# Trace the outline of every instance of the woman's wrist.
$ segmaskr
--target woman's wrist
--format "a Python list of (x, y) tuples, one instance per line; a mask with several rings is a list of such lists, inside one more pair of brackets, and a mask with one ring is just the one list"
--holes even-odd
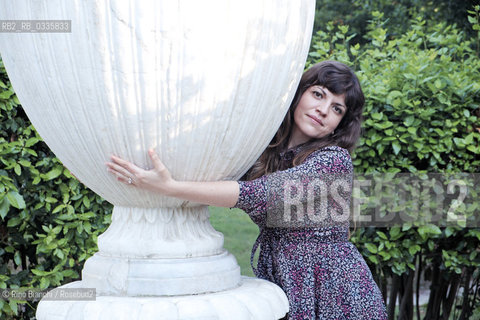
[(162, 194), (166, 196), (179, 198), (180, 196), (181, 198), (182, 182), (180, 181), (176, 181), (178, 180), (171, 179), (171, 181), (170, 181), (163, 186), (159, 191)]

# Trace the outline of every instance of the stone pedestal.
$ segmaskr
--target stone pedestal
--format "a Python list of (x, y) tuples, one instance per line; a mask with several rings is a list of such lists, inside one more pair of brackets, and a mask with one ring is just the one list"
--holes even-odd
[[(278, 286), (264, 280), (242, 277), (237, 287), (219, 292), (194, 295), (157, 297), (153, 296), (137, 297), (98, 295), (94, 301), (43, 301), (39, 304), (36, 315), (38, 320), (54, 319), (85, 320), (152, 320), (203, 319), (254, 320), (279, 319), (285, 316), (288, 311), (288, 302), (284, 293)], [(80, 281), (65, 285), (53, 290), (61, 290), (65, 288), (83, 288), (84, 283)]]
[[(111, 225), (98, 239), (99, 251), (87, 260), (82, 271), (82, 280), (60, 287), (54, 290), (78, 288), (95, 288), (97, 298), (93, 301), (41, 300), (36, 315), (38, 320), (71, 319), (200, 319), (280, 319), (288, 312), (288, 301), (283, 291), (272, 283), (262, 280), (240, 276), (240, 269), (235, 258), (223, 248), (223, 235), (213, 229), (209, 221), (209, 212), (207, 206), (200, 206), (188, 208), (143, 208), (114, 206)], [(51, 296), (61, 297), (61, 294)]]
[(223, 248), (223, 235), (215, 230), (210, 224), (208, 206), (197, 206), (189, 208), (145, 208), (114, 206), (111, 225), (98, 239), (99, 252), (87, 260), (82, 271), (82, 281), (86, 287), (96, 288), (99, 295), (142, 296), (155, 296), (195, 294), (225, 290), (237, 287), (240, 280), (240, 270), (234, 257)]

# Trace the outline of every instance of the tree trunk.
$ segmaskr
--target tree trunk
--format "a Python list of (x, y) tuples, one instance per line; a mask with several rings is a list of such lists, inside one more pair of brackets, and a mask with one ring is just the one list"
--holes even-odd
[(428, 320), (433, 319), (431, 320), (435, 319), (432, 317), (434, 305), (433, 306), (436, 297), (436, 293), (438, 289), (439, 282), (438, 279), (439, 275), (439, 271), (438, 264), (433, 262), (432, 268), (432, 272), (430, 290), (429, 298), (427, 308), (426, 314), (424, 320)]
[(419, 303), (420, 289), (420, 284), (422, 269), (422, 257), (421, 250), (418, 255), (418, 261), (416, 275), (417, 273), (416, 288), (416, 312), (417, 320), (420, 320), (420, 307)]
[[(462, 311), (459, 317), (459, 320), (467, 320), (471, 313), (470, 302), (468, 298), (469, 296), (470, 287), (469, 287), (472, 274), (472, 269), (467, 267), (466, 272), (464, 279), (464, 289), (463, 294)], [(473, 302), (475, 302), (476, 294), (475, 294), (473, 298)]]
[(399, 310), (399, 315), (398, 320), (409, 320), (413, 319), (413, 286), (414, 274), (415, 274), (413, 270), (409, 270), (408, 275), (402, 275), (402, 289), (401, 300)]
[(400, 278), (401, 277), (396, 274), (394, 274), (392, 278), (392, 284), (389, 297), (388, 310), (388, 319), (390, 320), (394, 320), (395, 314), (395, 308), (397, 296), (400, 284)]
[(444, 301), (442, 308), (442, 319), (447, 320), (449, 319), (449, 316), (452, 310), (452, 307), (455, 301), (456, 296), (458, 291), (459, 283), (460, 285), (461, 276), (455, 273), (456, 274), (452, 274), (452, 277), (450, 281), (450, 288), (448, 294), (448, 295)]

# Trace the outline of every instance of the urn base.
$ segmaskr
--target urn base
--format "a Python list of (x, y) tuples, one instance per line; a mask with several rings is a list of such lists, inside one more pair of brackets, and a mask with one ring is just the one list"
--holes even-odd
[(238, 286), (240, 281), (240, 269), (233, 255), (225, 250), (221, 254), (204, 257), (200, 257), (177, 259), (144, 259), (104, 256), (99, 252), (87, 260), (82, 271), (82, 282), (85, 287), (96, 288), (97, 294), (101, 295), (130, 296), (170, 296), (192, 294), (197, 294), (227, 290)]
[[(133, 320), (140, 319), (144, 320), (157, 319), (173, 320), (188, 319), (226, 319), (230, 320), (275, 319), (280, 319), (285, 316), (288, 311), (288, 301), (283, 291), (273, 283), (261, 279), (242, 277), (239, 286), (232, 289), (218, 292), (193, 295), (169, 296), (150, 296), (138, 297), (97, 295), (95, 300), (81, 301), (63, 301), (41, 300), (38, 306), (36, 316), (38, 320), (68, 319), (75, 320), (106, 320), (110, 319), (121, 320)], [(86, 288), (85, 283), (78, 281), (60, 287), (53, 290), (61, 290), (65, 288)]]

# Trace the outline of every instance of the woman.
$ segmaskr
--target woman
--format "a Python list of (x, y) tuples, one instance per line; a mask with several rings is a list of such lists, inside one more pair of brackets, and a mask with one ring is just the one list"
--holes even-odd
[(349, 207), (353, 177), (353, 168), (350, 156), (360, 135), (364, 97), (357, 77), (346, 65), (333, 61), (325, 61), (315, 65), (304, 73), (290, 108), (275, 136), (268, 147), (241, 181), (195, 182), (175, 181), (153, 150), (148, 151), (155, 169), (144, 170), (128, 162), (113, 156), (107, 168), (121, 182), (162, 194), (208, 205), (242, 208), (260, 228), (260, 233), (252, 252), (252, 268), (254, 252), (260, 247), (258, 264), (254, 271), (258, 277), (274, 282), (284, 290), (290, 302), (289, 319), (386, 319), (385, 307), (380, 293), (365, 262), (353, 244), (348, 241), (349, 227)]

